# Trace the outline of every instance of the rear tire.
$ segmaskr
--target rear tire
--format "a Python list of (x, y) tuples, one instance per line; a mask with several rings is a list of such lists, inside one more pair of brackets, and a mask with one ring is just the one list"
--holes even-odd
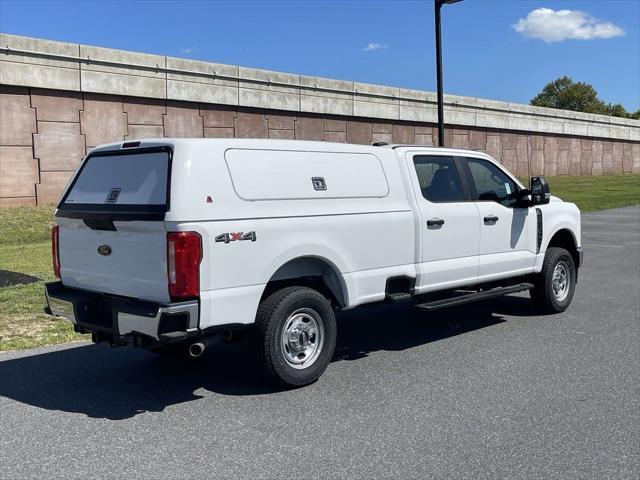
[(275, 292), (261, 302), (258, 309), (252, 343), (261, 372), (267, 381), (281, 387), (300, 387), (315, 382), (326, 369), (333, 355), (337, 333), (335, 317), (329, 301), (317, 291), (307, 287), (287, 287)]
[(566, 249), (557, 247), (549, 247), (546, 252), (542, 270), (538, 275), (534, 283), (535, 285), (530, 294), (533, 302), (537, 309), (544, 313), (559, 313), (565, 311), (571, 303), (574, 293), (577, 275), (575, 265), (572, 256)]

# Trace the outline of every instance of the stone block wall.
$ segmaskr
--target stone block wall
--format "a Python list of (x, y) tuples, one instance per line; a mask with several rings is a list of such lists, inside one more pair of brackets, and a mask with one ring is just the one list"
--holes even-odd
[[(433, 123), (384, 120), (373, 118), (293, 112), (202, 103), (0, 85), (0, 206), (30, 205), (54, 203), (74, 170), (87, 152), (99, 144), (137, 138), (182, 137), (205, 138), (266, 138), (312, 140), (366, 144), (379, 142), (433, 145), (437, 135), (437, 128)], [(445, 130), (445, 146), (483, 151), (491, 155), (520, 177), (535, 175), (597, 175), (617, 173), (640, 173), (640, 143), (634, 142), (484, 128), (455, 127)]]
[[(99, 144), (136, 138), (199, 137), (304, 139), (367, 144), (379, 142), (432, 145), (436, 136), (436, 97), (434, 93), (278, 72), (4, 34), (0, 33), (0, 206), (44, 204), (54, 202), (86, 151)], [(556, 175), (593, 175), (640, 172), (640, 121), (477, 98), (444, 95), (445, 145), (486, 151), (522, 178), (533, 174)]]

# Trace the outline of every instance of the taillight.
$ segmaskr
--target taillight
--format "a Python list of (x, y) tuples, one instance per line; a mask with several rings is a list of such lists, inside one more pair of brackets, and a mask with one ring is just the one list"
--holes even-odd
[(59, 248), (59, 229), (58, 225), (54, 225), (51, 230), (51, 239), (52, 257), (53, 273), (56, 278), (60, 278), (60, 271)]
[(195, 232), (169, 232), (167, 235), (167, 259), (168, 281), (169, 294), (172, 299), (180, 299), (198, 297), (200, 292), (199, 283), (199, 267), (202, 256), (202, 243), (200, 235)]

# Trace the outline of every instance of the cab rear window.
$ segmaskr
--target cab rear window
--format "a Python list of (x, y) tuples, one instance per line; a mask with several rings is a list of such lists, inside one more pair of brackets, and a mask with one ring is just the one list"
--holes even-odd
[(168, 210), (168, 198), (170, 171), (171, 151), (167, 148), (161, 147), (128, 151), (97, 152), (89, 156), (84, 162), (79, 172), (65, 194), (58, 208), (62, 212), (69, 211), (163, 213)]

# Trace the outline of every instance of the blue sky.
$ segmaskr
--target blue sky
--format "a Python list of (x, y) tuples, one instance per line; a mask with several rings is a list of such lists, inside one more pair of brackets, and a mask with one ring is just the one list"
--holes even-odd
[[(0, 32), (270, 69), (303, 74), (434, 91), (435, 87), (433, 4), (431, 0), (409, 1), (181, 1), (108, 2), (104, 1), (24, 1), (0, 0)], [(443, 44), (445, 93), (526, 103), (548, 82), (564, 74), (592, 84), (606, 102), (621, 103), (631, 112), (640, 108), (640, 0), (539, 0), (466, 0), (443, 8)], [(569, 14), (557, 14), (562, 10), (572, 10)]]

